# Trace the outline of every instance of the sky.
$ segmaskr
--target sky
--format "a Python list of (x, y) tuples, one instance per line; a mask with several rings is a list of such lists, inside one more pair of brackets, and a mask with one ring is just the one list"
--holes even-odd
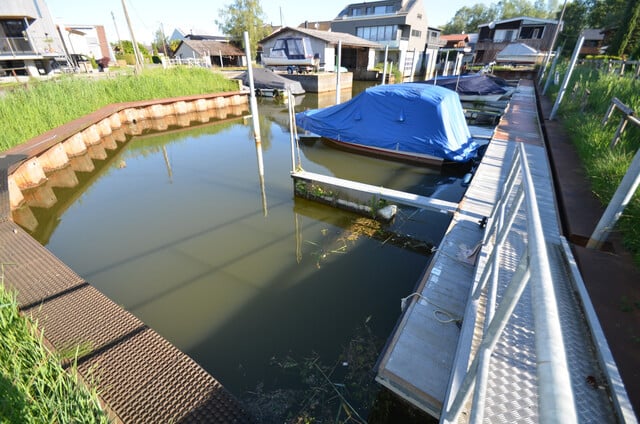
[[(220, 34), (215, 23), (219, 11), (234, 0), (125, 0), (136, 40), (140, 42), (149, 43), (153, 40), (155, 32), (162, 26), (168, 38), (176, 27), (186, 32), (203, 33), (215, 35)], [(118, 33), (121, 39), (131, 39), (124, 13), (121, 0), (45, 0), (51, 14), (57, 23), (79, 25), (104, 25), (109, 41), (118, 42)], [(282, 15), (282, 23), (287, 26), (297, 26), (306, 20), (310, 22), (334, 19), (347, 4), (358, 2), (358, 0), (260, 0), (267, 22), (280, 26)], [(458, 9), (478, 3), (488, 5), (498, 1), (482, 0), (423, 0), (429, 26), (441, 26), (447, 23), (455, 14)]]

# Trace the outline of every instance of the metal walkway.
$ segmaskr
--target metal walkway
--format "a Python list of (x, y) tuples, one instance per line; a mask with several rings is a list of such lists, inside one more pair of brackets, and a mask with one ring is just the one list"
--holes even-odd
[[(534, 89), (530, 82), (521, 83), (498, 127), (481, 164), (416, 292), (402, 302), (408, 304), (394, 333), (379, 361), (377, 380), (403, 398), (445, 422), (636, 422), (629, 400), (567, 243), (561, 235), (549, 166), (538, 123)], [(518, 163), (510, 180), (508, 176), (513, 161)], [(492, 317), (505, 318), (488, 324)], [(532, 221), (540, 221), (536, 231)]]

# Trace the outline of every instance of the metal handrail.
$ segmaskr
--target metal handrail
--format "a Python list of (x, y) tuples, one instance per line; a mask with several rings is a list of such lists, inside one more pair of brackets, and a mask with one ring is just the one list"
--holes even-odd
[[(442, 422), (457, 422), (458, 417), (473, 391), (474, 397), (469, 421), (479, 423), (483, 420), (487, 377), (492, 353), (527, 284), (531, 283), (533, 303), (537, 364), (539, 411), (539, 422), (559, 422), (568, 423), (577, 422), (577, 417), (559, 318), (547, 248), (535, 191), (524, 144), (519, 144), (501, 197), (496, 204), (489, 220), (483, 244), (490, 254), (470, 301), (477, 302), (482, 292), (488, 291), (484, 330), (481, 343), (456, 393), (450, 393), (451, 399), (442, 415)], [(500, 267), (500, 251), (524, 202), (527, 230), (526, 250), (502, 296), (501, 302), (496, 305), (496, 296)]]

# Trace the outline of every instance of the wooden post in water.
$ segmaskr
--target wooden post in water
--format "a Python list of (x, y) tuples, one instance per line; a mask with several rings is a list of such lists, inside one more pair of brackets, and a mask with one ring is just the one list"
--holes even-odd
[(341, 63), (341, 59), (342, 41), (340, 40), (339, 39), (338, 44), (337, 60), (336, 71), (336, 104), (340, 104), (340, 93), (341, 89), (340, 82), (341, 77), (340, 73)]
[(381, 84), (386, 84), (387, 67), (388, 53), (388, 45), (386, 45), (385, 48), (384, 60), (383, 71), (382, 81)]

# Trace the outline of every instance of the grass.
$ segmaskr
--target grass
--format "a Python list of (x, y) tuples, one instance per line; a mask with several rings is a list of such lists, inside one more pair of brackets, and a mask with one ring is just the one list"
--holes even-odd
[(33, 81), (23, 86), (13, 87), (0, 99), (0, 120), (2, 127), (2, 136), (0, 140), (0, 152), (9, 149), (51, 129), (113, 103), (175, 97), (238, 90), (237, 83), (209, 70), (197, 68), (174, 67), (166, 70), (162, 69), (148, 70), (139, 75), (124, 74), (113, 77), (96, 79), (82, 78), (67, 75), (53, 80), (41, 81)]
[[(621, 77), (585, 66), (576, 68), (568, 85), (558, 115), (576, 147), (589, 179), (593, 191), (605, 206), (609, 203), (628, 168), (636, 152), (640, 147), (640, 129), (632, 124), (628, 124), (622, 138), (614, 148), (609, 147), (623, 114), (616, 110), (607, 124), (603, 126), (602, 121), (613, 98), (617, 98), (637, 113), (640, 109), (640, 80), (634, 79), (631, 73)], [(640, 194), (636, 192), (627, 206), (618, 222), (615, 230), (622, 234), (624, 244), (634, 256), (635, 263), (640, 265)], [(551, 86), (549, 93), (554, 99), (557, 94), (558, 86)]]
[(73, 366), (68, 373), (60, 365), (60, 358), (48, 351), (37, 332), (37, 325), (20, 314), (18, 308), (15, 294), (5, 289), (4, 282), (4, 272), (0, 276), (0, 423), (109, 423), (108, 418), (100, 406), (97, 394), (90, 391), (79, 381), (77, 372)]

